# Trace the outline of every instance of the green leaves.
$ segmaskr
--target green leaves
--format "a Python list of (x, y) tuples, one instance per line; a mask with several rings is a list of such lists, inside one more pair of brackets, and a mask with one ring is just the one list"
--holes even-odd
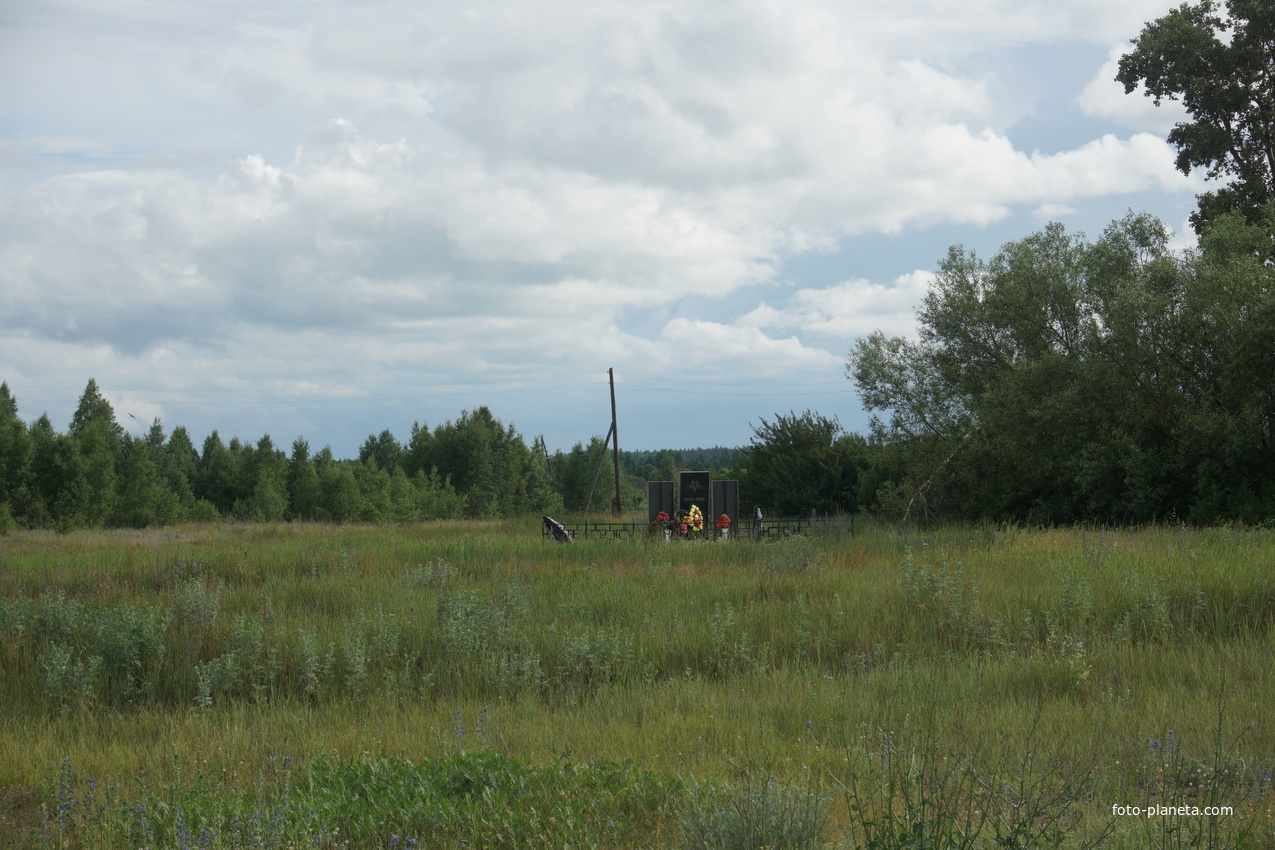
[(532, 452), (512, 425), (506, 426), (484, 406), (472, 411), (466, 411), (454, 422), (449, 421), (435, 428), (433, 434), (427, 438), (414, 429), (409, 451), (413, 471), (435, 469), (467, 498), (470, 513), (477, 518), (494, 518), (546, 512), (561, 503), (553, 490), (543, 462)]
[(857, 475), (866, 464), (866, 444), (862, 437), (845, 434), (838, 421), (810, 411), (801, 414), (777, 415), (772, 423), (763, 418), (753, 428), (754, 436), (740, 461), (744, 471), (741, 478), (741, 505), (756, 503), (766, 505), (771, 515), (807, 515), (812, 509), (825, 513), (856, 508)]
[(484, 406), (438, 428), (433, 432), (415, 424), (406, 450), (388, 429), (366, 440), (357, 461), (338, 461), (328, 447), (313, 455), (305, 439), (295, 440), (290, 458), (265, 434), (254, 445), (233, 437), (227, 445), (215, 429), (197, 452), (186, 430), (178, 426), (166, 440), (162, 423), (156, 418), (144, 437), (136, 437), (119, 427), (110, 404), (90, 378), (66, 435), (56, 432), (46, 414), (28, 428), (17, 416), (17, 404), (6, 384), (0, 384), (0, 529), (13, 524), (64, 529), (106, 526), (142, 527), (227, 517), (268, 523), (296, 519), (341, 522), (408, 522), (465, 516), (502, 517), (557, 511), (562, 506), (541, 457), (528, 447), (515, 429), (500, 422)]
[(865, 408), (869, 410), (892, 410), (892, 417), (887, 427), (878, 417), (873, 417), (872, 428), (878, 436), (889, 439), (927, 437), (945, 439), (959, 432), (969, 421), (969, 413), (958, 390), (940, 370), (936, 349), (932, 344), (917, 343), (902, 337), (888, 338), (878, 331), (856, 342), (850, 353), (847, 372), (855, 381)]
[(1177, 124), (1167, 139), (1178, 148), (1177, 168), (1185, 174), (1202, 167), (1210, 179), (1230, 179), (1225, 188), (1199, 196), (1200, 210), (1192, 216), (1193, 226), (1201, 233), (1226, 212), (1240, 212), (1250, 221), (1257, 221), (1263, 205), (1275, 195), (1275, 79), (1270, 71), (1275, 60), (1275, 12), (1266, 0), (1227, 0), (1227, 17), (1218, 15), (1219, 3), (1204, 0), (1196, 5), (1185, 4), (1146, 25), (1134, 44), (1135, 49), (1120, 60), (1117, 79), (1129, 94), (1141, 85), (1158, 106), (1164, 99), (1179, 100), (1194, 120)]
[(874, 334), (856, 343), (848, 365), (868, 409), (890, 411), (889, 424), (873, 421), (879, 438), (904, 455), (905, 476), (895, 500), (907, 504), (924, 491), (926, 513), (1051, 522), (1085, 519), (1146, 521), (1174, 514), (1209, 521), (1226, 516), (1256, 522), (1275, 514), (1275, 272), (1265, 261), (1275, 243), (1274, 205), (1254, 225), (1233, 214), (1218, 220), (1202, 241), (1202, 253), (1172, 254), (1164, 225), (1150, 216), (1130, 214), (1113, 224), (1092, 244), (1056, 225), (1005, 246), (987, 263), (958, 248), (951, 251), (918, 313), (920, 341)]

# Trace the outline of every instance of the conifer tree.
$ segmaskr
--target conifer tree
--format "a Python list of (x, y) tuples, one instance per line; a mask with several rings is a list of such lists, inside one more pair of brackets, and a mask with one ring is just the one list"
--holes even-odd
[(116, 467), (123, 454), (123, 429), (116, 421), (112, 407), (100, 392), (95, 381), (90, 378), (71, 421), (68, 448), (64, 453), (61, 519), (65, 521), (96, 527), (103, 525), (113, 513), (116, 497)]
[(309, 443), (299, 436), (293, 443), (291, 456), (288, 463), (288, 482), (289, 516), (296, 519), (314, 520), (320, 500), (318, 476), (310, 456)]
[(17, 403), (6, 383), (0, 383), (0, 529), (6, 525), (9, 518), (25, 514), (31, 462), (31, 443), (27, 428), (18, 415)]
[(156, 465), (152, 459), (151, 448), (146, 439), (137, 439), (125, 433), (122, 443), (122, 456), (118, 475), (117, 492), (109, 521), (112, 526), (143, 528), (154, 524), (158, 521), (162, 490)]

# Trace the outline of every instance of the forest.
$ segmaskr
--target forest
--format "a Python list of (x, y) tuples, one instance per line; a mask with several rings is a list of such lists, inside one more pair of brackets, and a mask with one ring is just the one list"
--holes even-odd
[(847, 364), (866, 407), (877, 412), (871, 438), (879, 451), (872, 468), (876, 504), (899, 513), (1049, 523), (1078, 521), (1141, 522), (1178, 519), (1256, 523), (1275, 518), (1275, 258), (1275, 207), (1267, 205), (1254, 223), (1232, 212), (1209, 224), (1196, 251), (1172, 252), (1164, 225), (1151, 217), (1129, 214), (1091, 242), (1056, 225), (1005, 246), (988, 262), (958, 247), (951, 250), (917, 313), (920, 339), (888, 338), (878, 333), (858, 341)]
[[(547, 457), (483, 406), (432, 428), (417, 422), (403, 443), (389, 429), (368, 436), (355, 459), (336, 458), (329, 446), (316, 451), (300, 436), (287, 452), (265, 434), (254, 443), (212, 432), (197, 446), (183, 425), (169, 431), (156, 419), (142, 438), (124, 430), (95, 380), (90, 378), (66, 432), (57, 431), (46, 413), (28, 425), (18, 416), (18, 401), (7, 384), (0, 384), (0, 527), (46, 528), (145, 527), (224, 518), (249, 521), (399, 522), (468, 518), (494, 519), (565, 511), (583, 513), (595, 470), (599, 472), (592, 509), (595, 515), (608, 513), (615, 483), (613, 463), (597, 464), (604, 447), (600, 436)], [(672, 479), (681, 468), (709, 469), (726, 478), (739, 450), (717, 447), (621, 453), (621, 488), (626, 509), (639, 509), (645, 503), (644, 481)]]

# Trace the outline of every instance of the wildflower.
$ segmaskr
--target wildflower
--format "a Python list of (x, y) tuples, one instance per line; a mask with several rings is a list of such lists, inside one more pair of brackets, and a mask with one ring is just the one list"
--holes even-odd
[(63, 758), (58, 774), (58, 795), (59, 803), (57, 811), (57, 822), (60, 835), (67, 828), (77, 802), (75, 798), (73, 772), (69, 756)]

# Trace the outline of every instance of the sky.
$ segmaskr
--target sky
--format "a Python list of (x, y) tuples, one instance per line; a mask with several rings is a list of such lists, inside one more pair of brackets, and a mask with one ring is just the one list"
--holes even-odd
[(1166, 134), (1183, 113), (1114, 83), (1117, 59), (1146, 22), (1167, 13), (1178, 0), (783, 0), (588, 0), (332, 0), (41, 0), (0, 2), (0, 372), (28, 422), (45, 413), (63, 431), (89, 378), (94, 378), (129, 431), (185, 426), (198, 446), (211, 431), (288, 448), (297, 437), (350, 458), (368, 435), (388, 429), (405, 443), (416, 421), (430, 428), (483, 404), (530, 441), (543, 434), (551, 452), (605, 433), (611, 420), (607, 369), (614, 369), (621, 450), (746, 445), (761, 419), (812, 409), (857, 432), (868, 425), (845, 363), (854, 340), (873, 331), (915, 335), (914, 311), (949, 247), (960, 244), (984, 257), (1056, 220), (1093, 238), (1129, 210), (1157, 215), (1189, 246), (1188, 218), (1205, 181), (1176, 172)]

